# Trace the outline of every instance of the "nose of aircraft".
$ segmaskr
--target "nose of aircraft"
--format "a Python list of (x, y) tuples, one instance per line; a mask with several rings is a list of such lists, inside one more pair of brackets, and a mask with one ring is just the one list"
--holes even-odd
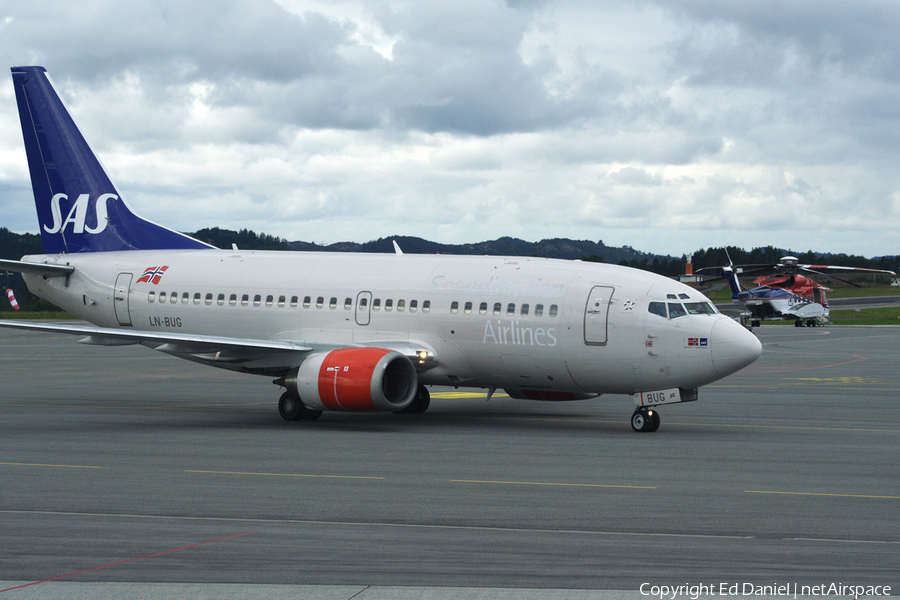
[(730, 318), (721, 318), (714, 325), (710, 334), (710, 343), (713, 367), (719, 376), (724, 377), (738, 371), (751, 364), (758, 359), (762, 351), (761, 343), (755, 335)]

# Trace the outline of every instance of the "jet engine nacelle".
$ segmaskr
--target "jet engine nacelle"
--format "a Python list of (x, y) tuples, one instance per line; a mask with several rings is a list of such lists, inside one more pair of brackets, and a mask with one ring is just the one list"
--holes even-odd
[(328, 352), (314, 353), (308, 356), (295, 372), (285, 378), (285, 387), (299, 397), (304, 405), (315, 410), (348, 411), (399, 411), (409, 406), (415, 397), (418, 383), (415, 367), (409, 359), (398, 352), (380, 348), (345, 348)]

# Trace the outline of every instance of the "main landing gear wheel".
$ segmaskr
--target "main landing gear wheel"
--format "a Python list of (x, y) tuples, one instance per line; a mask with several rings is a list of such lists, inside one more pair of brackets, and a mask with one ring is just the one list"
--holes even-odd
[(278, 404), (279, 412), (282, 418), (288, 421), (315, 420), (321, 416), (322, 411), (311, 409), (305, 406), (299, 398), (289, 392), (285, 392), (280, 398)]
[(660, 418), (658, 412), (651, 410), (642, 410), (638, 409), (633, 414), (631, 418), (631, 423), (632, 429), (636, 432), (653, 432), (657, 431), (660, 425)]
[(410, 405), (404, 409), (397, 412), (397, 414), (421, 414), (425, 412), (430, 405), (430, 394), (427, 388), (423, 385), (419, 385), (415, 397)]

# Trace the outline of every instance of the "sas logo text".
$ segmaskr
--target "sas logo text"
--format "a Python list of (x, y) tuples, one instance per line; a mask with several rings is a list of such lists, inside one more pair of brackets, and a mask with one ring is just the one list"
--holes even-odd
[(114, 194), (103, 194), (94, 202), (95, 226), (91, 227), (86, 224), (88, 213), (90, 209), (90, 199), (89, 194), (81, 194), (71, 206), (65, 219), (62, 218), (61, 201), (68, 201), (68, 195), (60, 193), (53, 195), (51, 201), (51, 209), (53, 220), (53, 227), (43, 226), (44, 231), (50, 234), (57, 234), (71, 225), (71, 231), (76, 234), (98, 234), (104, 231), (108, 223), (107, 202), (111, 199), (117, 200), (118, 196)]

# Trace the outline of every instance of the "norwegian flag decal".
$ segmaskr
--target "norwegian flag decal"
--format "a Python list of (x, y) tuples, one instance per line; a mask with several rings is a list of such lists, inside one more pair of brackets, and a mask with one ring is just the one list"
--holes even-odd
[(155, 266), (146, 268), (141, 277), (137, 279), (136, 283), (148, 282), (157, 285), (163, 275), (169, 267), (164, 265), (165, 266)]

